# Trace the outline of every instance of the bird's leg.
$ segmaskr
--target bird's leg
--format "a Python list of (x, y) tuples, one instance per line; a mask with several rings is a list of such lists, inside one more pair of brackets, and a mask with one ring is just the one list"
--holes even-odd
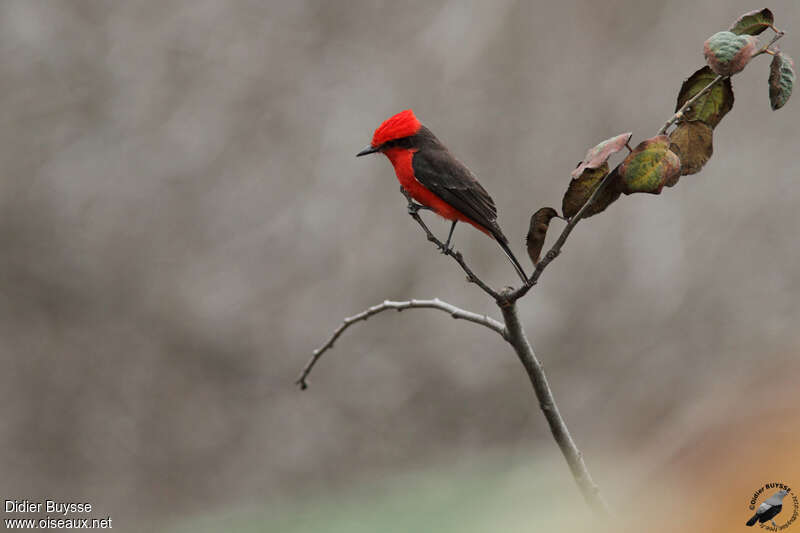
[(771, 520), (772, 525), (776, 528), (778, 527), (775, 521), (773, 520), (775, 519)]
[(450, 249), (450, 243), (458, 220), (454, 220), (452, 223), (448, 237), (444, 245), (444, 250), (443, 248), (442, 253), (447, 254)]
[(423, 210), (433, 210), (430, 207), (410, 201), (408, 205), (408, 210), (410, 214), (416, 214), (418, 211)]
[(417, 214), (421, 210), (432, 210), (430, 207), (414, 202), (413, 199), (408, 191), (406, 191), (404, 187), (400, 186), (400, 191), (406, 198), (408, 202), (408, 210), (409, 214), (413, 215)]

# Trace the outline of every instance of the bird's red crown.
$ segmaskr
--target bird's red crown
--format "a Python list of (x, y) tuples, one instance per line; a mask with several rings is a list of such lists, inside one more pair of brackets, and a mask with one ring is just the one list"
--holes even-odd
[(375, 131), (371, 145), (374, 147), (378, 147), (387, 142), (393, 140), (411, 136), (417, 133), (421, 127), (421, 124), (415, 116), (412, 110), (408, 109), (400, 112), (384, 121)]

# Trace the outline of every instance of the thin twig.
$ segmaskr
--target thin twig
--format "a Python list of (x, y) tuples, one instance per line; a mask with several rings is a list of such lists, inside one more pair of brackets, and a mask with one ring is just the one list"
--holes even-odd
[(770, 26), (775, 32), (775, 34), (769, 43), (762, 48), (751, 56), (751, 59), (765, 53), (769, 53), (773, 44), (783, 37), (785, 34), (785, 32), (774, 27), (775, 26)]
[(451, 248), (447, 248), (431, 231), (419, 215), (418, 212), (422, 207), (416, 204), (405, 189), (401, 187), (401, 191), (408, 200), (408, 211), (410, 215), (422, 228), (426, 234), (428, 241), (435, 243), (441, 252), (454, 258), (466, 274), (468, 281), (477, 285), (494, 299), (497, 300), (500, 296), (498, 292), (480, 279), (470, 268), (466, 263), (461, 253)]
[(693, 97), (686, 102), (684, 104), (662, 127), (659, 131), (657, 135), (664, 135), (672, 124), (683, 118), (685, 111), (698, 100), (710, 91), (721, 81), (730, 77), (731, 76), (725, 76), (719, 75), (711, 82)]
[[(580, 210), (570, 220), (554, 244), (537, 265), (527, 284), (500, 298), (513, 302), (525, 295), (536, 283), (544, 270), (559, 254), (569, 235), (577, 224), (583, 217), (586, 211), (604, 188), (617, 169), (614, 170), (602, 179), (590, 197)], [(730, 76), (718, 76), (688, 101), (669, 119), (659, 131), (658, 135), (665, 134), (669, 127), (683, 117), (687, 109), (708, 92), (718, 83)], [(768, 44), (752, 56), (753, 57), (766, 53), (777, 40), (784, 36), (785, 32), (776, 30), (776, 33)]]
[[(731, 77), (729, 76), (718, 75), (715, 79), (689, 100), (678, 110), (673, 115), (658, 132), (658, 136), (666, 133), (670, 126), (682, 119), (687, 109), (693, 105), (698, 100), (710, 91), (720, 82)], [(769, 53), (772, 45), (784, 36), (785, 32), (773, 28), (776, 32), (771, 41), (757, 52), (752, 55), (751, 59), (763, 54)]]
[(516, 304), (512, 302), (508, 305), (501, 307), (506, 322), (507, 340), (514, 348), (519, 358), (526, 370), (539, 402), (540, 407), (548, 423), (552, 434), (563, 455), (586, 502), (599, 514), (609, 516), (610, 512), (607, 504), (602, 497), (598, 487), (594, 482), (584, 461), (583, 456), (572, 438), (567, 426), (559, 411), (542, 364), (536, 356), (519, 321)]
[(341, 336), (344, 331), (357, 322), (366, 321), (369, 317), (387, 310), (393, 310), (401, 311), (407, 309), (419, 309), (424, 308), (441, 310), (451, 315), (455, 319), (460, 319), (482, 325), (494, 331), (507, 340), (508, 338), (504, 324), (490, 317), (465, 310), (436, 298), (431, 300), (392, 301), (387, 300), (353, 316), (345, 318), (343, 322), (323, 345), (314, 351), (311, 358), (304, 368), (296, 382), (303, 389), (307, 388), (307, 377), (321, 356), (327, 351), (332, 348), (336, 340)]
[(581, 220), (588, 209), (611, 180), (613, 175), (617, 174), (617, 167), (600, 181), (589, 198), (577, 213), (568, 222), (555, 242), (538, 263), (530, 277), (527, 284), (515, 290), (501, 296), (500, 301), (514, 302), (526, 294), (533, 286), (537, 284), (539, 278), (545, 269), (554, 259), (560, 255), (561, 250), (570, 234), (579, 221)]

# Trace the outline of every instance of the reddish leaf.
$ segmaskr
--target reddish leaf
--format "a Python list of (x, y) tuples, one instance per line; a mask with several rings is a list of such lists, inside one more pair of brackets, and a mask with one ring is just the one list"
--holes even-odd
[(595, 169), (601, 167), (611, 155), (621, 150), (628, 142), (632, 134), (630, 131), (611, 138), (604, 141), (587, 151), (585, 158), (571, 173), (572, 178), (579, 178), (585, 169)]
[(758, 42), (757, 38), (750, 35), (738, 35), (729, 31), (722, 31), (711, 36), (704, 44), (704, 54), (710, 68), (719, 75), (730, 76), (743, 70), (755, 52)]

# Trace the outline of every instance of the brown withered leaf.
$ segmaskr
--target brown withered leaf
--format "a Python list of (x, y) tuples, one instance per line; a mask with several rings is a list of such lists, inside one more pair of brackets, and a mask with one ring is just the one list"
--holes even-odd
[(582, 162), (575, 168), (571, 174), (572, 178), (579, 178), (586, 168), (596, 169), (605, 164), (609, 157), (623, 148), (629, 141), (632, 134), (630, 131), (605, 140), (594, 147), (588, 150)]
[(531, 217), (529, 229), (526, 239), (526, 243), (528, 254), (534, 266), (539, 262), (541, 251), (545, 241), (546, 235), (551, 219), (558, 216), (557, 211), (550, 207), (544, 207), (536, 211)]
[[(678, 126), (670, 135), (670, 149), (679, 156), (681, 163), (680, 175), (688, 175), (698, 173), (713, 154), (713, 130), (701, 121), (692, 121), (690, 122), (681, 122)], [(673, 186), (667, 181), (666, 186)]]
[(606, 160), (599, 168), (585, 168), (579, 177), (571, 179), (569, 186), (562, 200), (562, 212), (565, 217), (570, 218), (576, 214), (588, 199), (596, 186), (609, 172), (609, 166)]
[[(683, 114), (687, 120), (701, 120), (712, 128), (716, 127), (723, 117), (732, 109), (734, 102), (734, 96), (730, 79), (724, 79), (713, 87), (708, 93), (701, 97)], [(682, 106), (718, 77), (709, 66), (704, 66), (695, 72), (683, 83), (678, 96), (675, 111), (677, 112)]]
[[(571, 181), (562, 201), (562, 214), (569, 219), (576, 215), (583, 205), (589, 199), (595, 188), (608, 173), (608, 167), (606, 163), (603, 167), (596, 169), (588, 169), (577, 179)], [(618, 165), (608, 178), (607, 183), (584, 213), (583, 218), (587, 218), (602, 212), (612, 203), (620, 197)]]

